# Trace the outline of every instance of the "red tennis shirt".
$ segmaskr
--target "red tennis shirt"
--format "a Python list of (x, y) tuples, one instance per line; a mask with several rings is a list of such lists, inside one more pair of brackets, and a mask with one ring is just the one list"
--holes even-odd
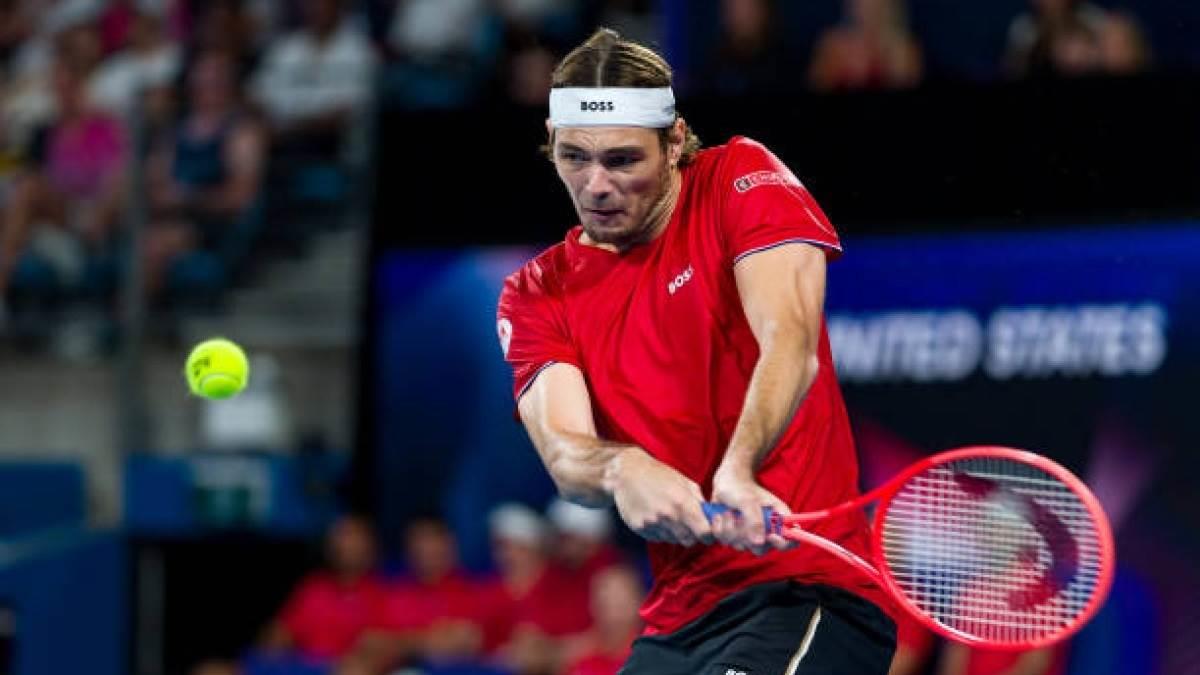
[[(514, 393), (518, 399), (541, 370), (554, 362), (572, 364), (584, 373), (599, 433), (606, 439), (637, 445), (710, 491), (711, 480), (736, 426), (759, 350), (738, 296), (733, 266), (744, 257), (785, 244), (817, 245), (834, 258), (841, 252), (838, 236), (814, 200), (789, 169), (760, 143), (736, 136), (728, 144), (701, 151), (691, 165), (682, 168), (682, 191), (669, 223), (657, 239), (619, 254), (582, 244), (578, 225), (568, 233), (565, 241), (546, 250), (507, 279), (498, 304), (498, 330), (504, 354), (514, 371)], [(890, 604), (874, 584), (833, 557), (809, 545), (760, 557), (721, 546), (648, 544), (655, 583), (641, 610), (648, 634), (672, 632), (705, 613), (732, 592), (759, 583), (783, 579), (838, 586), (872, 600), (890, 612)], [(799, 512), (826, 508), (858, 495), (857, 461), (847, 416), (835, 375), (828, 339), (823, 323), (818, 353), (820, 370), (800, 408), (757, 474), (759, 482)], [(862, 555), (867, 551), (866, 516), (858, 515), (815, 523), (810, 529)]]

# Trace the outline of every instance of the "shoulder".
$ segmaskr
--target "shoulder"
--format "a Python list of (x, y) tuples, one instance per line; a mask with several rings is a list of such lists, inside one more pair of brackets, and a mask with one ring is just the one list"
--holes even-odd
[(501, 296), (501, 305), (522, 300), (548, 299), (559, 296), (561, 290), (563, 274), (567, 265), (566, 246), (565, 242), (560, 242), (543, 251), (506, 278)]
[(705, 149), (697, 157), (697, 161), (706, 160), (718, 166), (734, 166), (759, 161), (766, 158), (774, 159), (774, 155), (765, 145), (754, 139), (743, 136), (734, 136), (724, 144)]

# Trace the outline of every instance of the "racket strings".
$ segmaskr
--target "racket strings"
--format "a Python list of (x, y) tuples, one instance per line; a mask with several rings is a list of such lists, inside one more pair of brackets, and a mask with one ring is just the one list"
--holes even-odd
[(1083, 613), (1101, 580), (1101, 540), (1088, 508), (1068, 486), (1039, 469), (1014, 460), (987, 458), (961, 460), (933, 467), (907, 482), (888, 504), (883, 523), (882, 544), (887, 571), (907, 597), (926, 615), (951, 630), (994, 643), (1028, 644), (1061, 632)]

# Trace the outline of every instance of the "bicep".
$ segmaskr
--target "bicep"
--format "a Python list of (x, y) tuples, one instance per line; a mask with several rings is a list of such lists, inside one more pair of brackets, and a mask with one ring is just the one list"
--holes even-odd
[(744, 257), (735, 264), (734, 270), (738, 291), (747, 320), (760, 346), (777, 335), (785, 334), (798, 336), (814, 354), (819, 338), (825, 291), (826, 253), (819, 247), (801, 243), (780, 246)]
[(518, 400), (518, 414), (539, 452), (544, 454), (546, 449), (556, 438), (568, 433), (596, 437), (596, 432), (589, 393), (582, 372), (574, 365), (563, 363), (551, 363), (539, 373)]

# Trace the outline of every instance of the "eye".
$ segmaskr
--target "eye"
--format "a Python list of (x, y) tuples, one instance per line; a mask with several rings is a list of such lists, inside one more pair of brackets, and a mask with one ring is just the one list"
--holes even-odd
[(564, 161), (572, 163), (579, 163), (587, 160), (586, 156), (581, 152), (568, 150), (559, 151), (559, 158)]
[(640, 159), (632, 155), (613, 155), (605, 158), (604, 162), (605, 168), (614, 169), (626, 168), (636, 163)]

